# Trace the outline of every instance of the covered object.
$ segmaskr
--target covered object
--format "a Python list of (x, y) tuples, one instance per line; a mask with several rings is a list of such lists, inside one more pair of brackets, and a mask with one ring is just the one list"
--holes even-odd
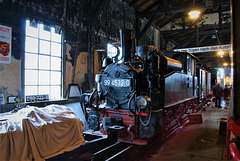
[(43, 108), (33, 107), (35, 106), (29, 106), (14, 113), (5, 113), (0, 115), (0, 152), (1, 150), (0, 160), (43, 160), (60, 154), (66, 151), (70, 151), (86, 143), (83, 137), (83, 124), (81, 120), (68, 108), (64, 106), (58, 105), (50, 105)]

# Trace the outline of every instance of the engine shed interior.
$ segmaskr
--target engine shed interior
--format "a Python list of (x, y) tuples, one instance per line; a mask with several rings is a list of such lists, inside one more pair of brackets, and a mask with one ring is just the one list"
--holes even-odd
[(239, 69), (240, 59), (239, 39), (240, 15), (238, 11), (240, 4), (239, 0), (80, 0), (0, 0), (0, 137), (0, 160), (154, 160), (240, 160), (240, 102), (240, 73)]

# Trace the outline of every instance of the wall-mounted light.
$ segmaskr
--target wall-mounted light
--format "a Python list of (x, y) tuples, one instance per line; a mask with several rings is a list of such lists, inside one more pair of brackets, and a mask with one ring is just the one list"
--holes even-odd
[(224, 81), (225, 83), (223, 84), (230, 84), (230, 77), (225, 77)]
[(219, 49), (218, 54), (219, 56), (223, 57), (224, 53), (224, 51), (220, 50)]
[(228, 66), (228, 63), (223, 63), (223, 66), (226, 66), (224, 67)]
[(212, 35), (212, 39), (216, 39), (216, 35), (214, 35), (216, 34)]
[(197, 10), (193, 10), (188, 13), (188, 14), (190, 17), (191, 18), (195, 18), (199, 17), (200, 13), (201, 12)]

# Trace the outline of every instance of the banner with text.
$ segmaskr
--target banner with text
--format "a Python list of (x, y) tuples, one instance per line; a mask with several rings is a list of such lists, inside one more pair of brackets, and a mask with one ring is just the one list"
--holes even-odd
[(0, 25), (0, 63), (4, 63), (9, 64), (11, 63), (11, 54), (12, 38), (12, 28), (7, 26)]
[(228, 45), (224, 45), (210, 46), (201, 47), (189, 48), (178, 49), (174, 49), (175, 52), (182, 52), (195, 53), (206, 52), (210, 52), (222, 50), (231, 50), (231, 46), (229, 43)]

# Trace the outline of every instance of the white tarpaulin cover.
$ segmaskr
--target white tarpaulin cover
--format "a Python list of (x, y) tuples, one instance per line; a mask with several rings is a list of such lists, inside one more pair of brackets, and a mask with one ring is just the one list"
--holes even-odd
[[(60, 154), (66, 151), (70, 151), (86, 143), (83, 137), (83, 124), (81, 120), (68, 108), (64, 106), (56, 105), (50, 105), (43, 108), (29, 106), (11, 115), (7, 115), (8, 120), (4, 121), (0, 121), (0, 161), (11, 160), (20, 160), (24, 161), (37, 160), (43, 160)], [(7, 117), (2, 114), (0, 114), (0, 120)]]

